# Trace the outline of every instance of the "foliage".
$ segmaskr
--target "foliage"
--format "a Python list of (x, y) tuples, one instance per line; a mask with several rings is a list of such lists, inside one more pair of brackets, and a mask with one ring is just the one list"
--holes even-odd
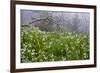
[(21, 30), (21, 61), (22, 63), (29, 62), (37, 62), (52, 61), (60, 61), (75, 60), (84, 60), (89, 59), (89, 34), (84, 34), (86, 35), (73, 33), (64, 32), (60, 33), (62, 32), (44, 32), (37, 29), (39, 28), (31, 27), (32, 28), (23, 27)]

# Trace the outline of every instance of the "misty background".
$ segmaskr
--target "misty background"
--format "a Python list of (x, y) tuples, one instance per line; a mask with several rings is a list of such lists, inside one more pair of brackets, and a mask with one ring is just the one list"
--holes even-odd
[(32, 10), (21, 10), (21, 26), (24, 27), (31, 27), (29, 26), (33, 27), (31, 26), (37, 27), (40, 29), (38, 30), (49, 32), (59, 31), (60, 32), (69, 32), (84, 33), (89, 33), (90, 18), (90, 14), (86, 12), (75, 12), (59, 11), (48, 11)]

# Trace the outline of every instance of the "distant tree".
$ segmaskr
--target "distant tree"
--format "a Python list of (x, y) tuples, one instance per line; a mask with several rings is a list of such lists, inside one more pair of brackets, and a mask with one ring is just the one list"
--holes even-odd
[(72, 30), (75, 32), (79, 32), (80, 22), (80, 21), (79, 17), (77, 13), (75, 13), (75, 16), (73, 18), (73, 23)]

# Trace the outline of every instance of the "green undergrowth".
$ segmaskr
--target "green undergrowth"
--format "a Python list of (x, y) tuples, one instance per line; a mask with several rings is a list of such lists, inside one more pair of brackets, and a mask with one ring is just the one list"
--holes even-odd
[(30, 27), (32, 28), (27, 27), (29, 28), (25, 27), (27, 28), (22, 28), (21, 31), (21, 61), (22, 63), (31, 62), (39, 62), (54, 61), (62, 61), (77, 60), (84, 60), (89, 59), (89, 34), (79, 34), (64, 32), (47, 32), (41, 31), (36, 28), (34, 28)]

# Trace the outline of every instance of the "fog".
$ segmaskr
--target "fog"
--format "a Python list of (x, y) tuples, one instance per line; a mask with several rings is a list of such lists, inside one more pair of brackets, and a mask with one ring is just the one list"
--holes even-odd
[(32, 10), (21, 10), (21, 25), (23, 26), (25, 25), (37, 27), (42, 31), (46, 31), (51, 32), (56, 31), (63, 32), (61, 31), (66, 32), (72, 32), (83, 33), (87, 33), (89, 32), (90, 18), (90, 14), (85, 12), (68, 12), (64, 11), (66, 12), (62, 11), (64, 12), (60, 11), (48, 11)]

